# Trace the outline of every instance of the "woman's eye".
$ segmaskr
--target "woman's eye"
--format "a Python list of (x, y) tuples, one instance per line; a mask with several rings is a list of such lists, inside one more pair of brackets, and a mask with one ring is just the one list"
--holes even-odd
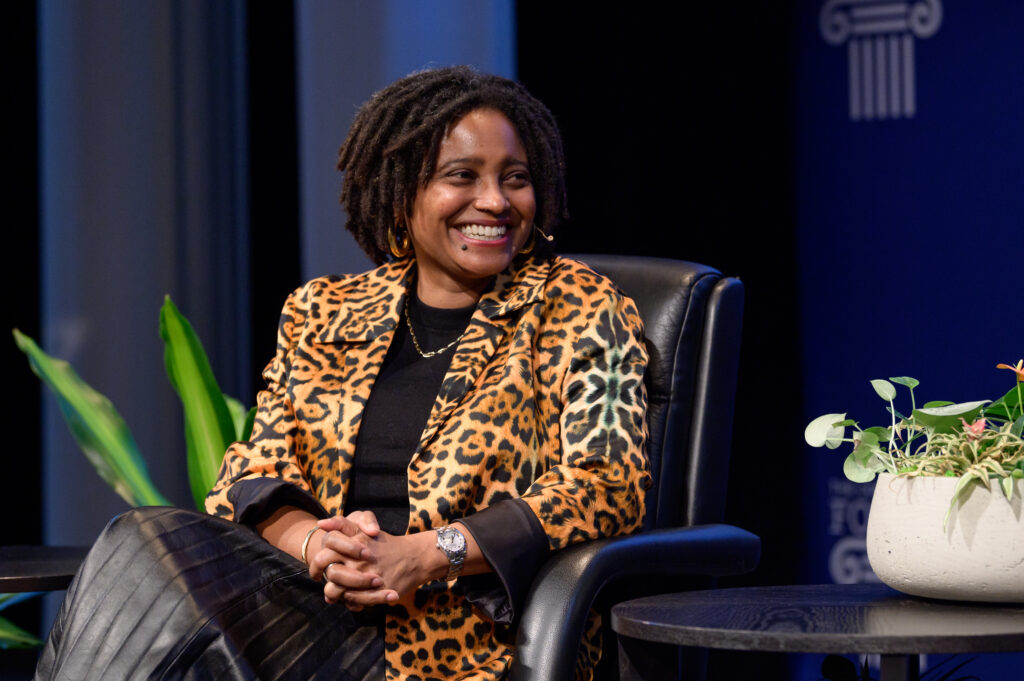
[(449, 178), (458, 181), (470, 181), (474, 179), (474, 175), (472, 171), (466, 170), (457, 170), (452, 172), (448, 176)]
[(505, 181), (516, 186), (524, 186), (530, 184), (531, 180), (529, 174), (525, 171), (521, 171), (510, 174)]

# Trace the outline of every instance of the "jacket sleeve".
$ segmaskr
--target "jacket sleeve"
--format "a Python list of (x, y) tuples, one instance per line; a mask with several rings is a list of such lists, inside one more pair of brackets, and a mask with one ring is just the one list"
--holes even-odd
[(646, 392), (643, 380), (648, 358), (640, 318), (633, 301), (614, 291), (602, 291), (602, 300), (581, 323), (576, 319), (572, 324), (581, 331), (564, 348), (569, 357), (561, 391), (561, 410), (558, 416), (559, 456), (548, 470), (538, 477), (521, 498), (505, 500), (460, 520), (474, 536), (494, 573), (460, 578), (457, 588), (475, 605), (499, 624), (515, 623), (536, 573), (551, 552), (577, 542), (632, 532), (640, 527), (644, 513), (644, 492), (651, 482), (647, 457)]
[(578, 542), (629, 533), (641, 527), (644, 514), (644, 490), (651, 484), (646, 453), (647, 431), (646, 415), (647, 397), (643, 380), (648, 358), (639, 314), (632, 300), (613, 289), (585, 310), (585, 324), (572, 323), (580, 332), (571, 335), (566, 348), (571, 354), (561, 388), (561, 412), (559, 417), (560, 459), (534, 481), (522, 498), (537, 516), (546, 533), (551, 551)]
[(250, 441), (233, 443), (225, 454), (216, 483), (205, 501), (207, 513), (248, 524), (255, 524), (271, 514), (275, 509), (285, 505), (298, 506), (322, 518), (328, 515), (316, 499), (296, 450), (297, 421), (287, 390), (288, 377), (299, 338), (304, 329), (311, 296), (311, 285), (306, 285), (291, 294), (284, 305), (280, 319), (276, 355), (262, 373), (268, 387), (257, 395), (257, 411)]

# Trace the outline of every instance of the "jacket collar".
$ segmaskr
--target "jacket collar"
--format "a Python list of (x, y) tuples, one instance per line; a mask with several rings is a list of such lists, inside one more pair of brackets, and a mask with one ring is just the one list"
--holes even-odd
[(519, 309), (544, 297), (544, 289), (551, 267), (550, 260), (528, 258), (523, 261), (514, 264), (507, 270), (497, 275), (491, 289), (482, 296), (478, 306), (487, 317), (492, 320), (511, 314)]
[[(317, 336), (318, 342), (366, 342), (395, 329), (400, 319), (405, 296), (415, 268), (413, 259), (404, 259), (387, 263), (366, 273), (342, 281), (327, 296), (339, 295), (340, 301), (329, 314), (324, 328)], [(550, 261), (529, 258), (524, 261), (515, 263), (507, 270), (497, 275), (490, 289), (484, 293), (478, 304), (479, 310), (491, 321), (511, 314), (520, 308), (543, 298), (545, 284), (551, 267)]]
[[(326, 324), (317, 337), (317, 341), (322, 343), (343, 342), (365, 342), (391, 331), (397, 326), (405, 293), (409, 284), (412, 268), (412, 260), (401, 260), (386, 264), (368, 272), (342, 280), (334, 287), (329, 287), (319, 304), (332, 308), (328, 313)], [(335, 304), (331, 298), (341, 299)]]

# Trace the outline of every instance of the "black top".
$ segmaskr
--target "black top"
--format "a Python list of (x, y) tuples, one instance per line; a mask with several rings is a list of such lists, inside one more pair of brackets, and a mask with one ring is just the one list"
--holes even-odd
[[(355, 458), (344, 511), (346, 515), (356, 510), (369, 510), (374, 512), (382, 529), (391, 534), (401, 535), (407, 531), (409, 507), (407, 466), (418, 447), (420, 438), (455, 352), (454, 346), (426, 359), (416, 351), (404, 314), (367, 401), (357, 438)], [(413, 295), (408, 297), (409, 311), (417, 340), (425, 353), (443, 348), (461, 335), (467, 328), (476, 306), (454, 309), (428, 307)]]

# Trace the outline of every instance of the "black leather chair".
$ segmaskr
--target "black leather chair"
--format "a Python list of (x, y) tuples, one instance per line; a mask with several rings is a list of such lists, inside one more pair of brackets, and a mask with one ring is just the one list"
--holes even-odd
[[(745, 573), (757, 566), (761, 541), (752, 533), (719, 523), (723, 520), (742, 320), (743, 288), (740, 281), (701, 264), (664, 259), (599, 255), (571, 255), (609, 277), (637, 303), (644, 323), (651, 358), (646, 379), (649, 395), (650, 459), (654, 484), (648, 492), (644, 531), (635, 535), (596, 541), (558, 552), (541, 570), (528, 597), (519, 626), (516, 657), (510, 677), (513, 681), (564, 681), (572, 679), (580, 639), (589, 609), (607, 607), (623, 599), (713, 585), (715, 577)], [(600, 673), (616, 679), (614, 636), (606, 632), (604, 656), (613, 660), (611, 667), (603, 660)]]

